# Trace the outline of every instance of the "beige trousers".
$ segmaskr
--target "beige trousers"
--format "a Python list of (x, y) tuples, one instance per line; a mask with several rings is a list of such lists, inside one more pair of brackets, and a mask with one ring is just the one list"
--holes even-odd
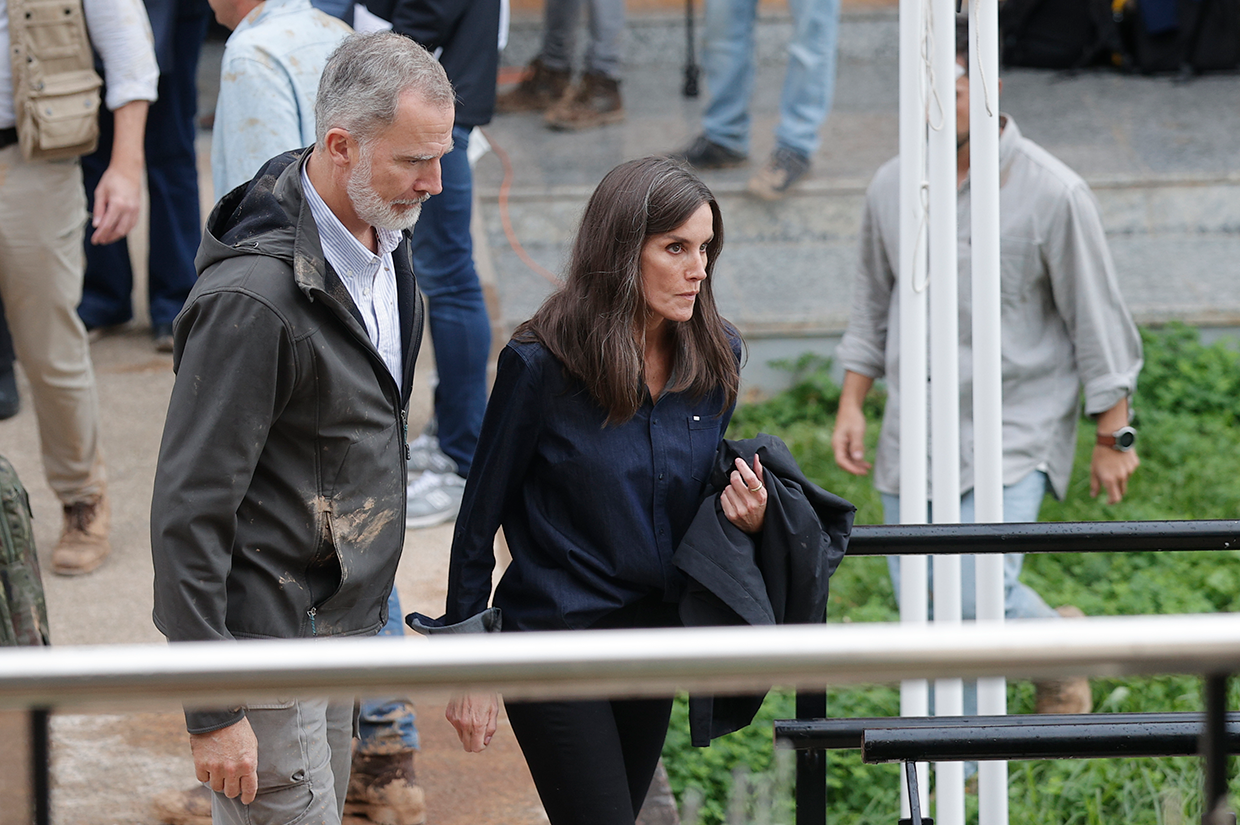
[(47, 482), (65, 504), (91, 499), (104, 491), (105, 473), (100, 449), (98, 399), (87, 334), (75, 310), (81, 298), (84, 268), (83, 237), (87, 214), (80, 166), (76, 160), (26, 162), (17, 144), (0, 150), (0, 289), (17, 356), (30, 382)]

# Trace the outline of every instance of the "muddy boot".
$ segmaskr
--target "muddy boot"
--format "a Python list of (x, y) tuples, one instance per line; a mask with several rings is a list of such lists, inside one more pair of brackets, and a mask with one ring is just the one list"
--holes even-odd
[(398, 753), (373, 755), (354, 753), (345, 806), (345, 814), (363, 817), (378, 825), (421, 825), (426, 822), (424, 790), (415, 783), (413, 750)]
[(182, 791), (168, 791), (158, 794), (152, 798), (152, 813), (157, 821), (169, 825), (211, 825), (212, 793), (206, 785), (199, 785), (191, 789)]
[[(1092, 694), (1088, 679), (1084, 677), (1074, 677), (1069, 679), (1039, 681), (1035, 682), (1035, 712), (1039, 714), (1072, 714), (1089, 713), (1092, 709)], [(1083, 612), (1075, 606), (1061, 606), (1056, 611), (1065, 618), (1078, 618), (1084, 616)]]
[(53, 571), (61, 575), (79, 575), (88, 573), (99, 567), (111, 552), (109, 539), (110, 523), (110, 507), (105, 492), (93, 499), (64, 505), (64, 526), (60, 538), (52, 553)]
[(587, 72), (581, 79), (545, 116), (545, 123), (550, 128), (562, 131), (575, 131), (623, 121), (625, 114), (619, 89), (619, 81), (599, 73)]
[(516, 88), (496, 96), (495, 111), (500, 114), (545, 111), (559, 100), (568, 88), (571, 80), (571, 73), (569, 69), (552, 69), (543, 64), (540, 57), (536, 57), (529, 65), (527, 76)]

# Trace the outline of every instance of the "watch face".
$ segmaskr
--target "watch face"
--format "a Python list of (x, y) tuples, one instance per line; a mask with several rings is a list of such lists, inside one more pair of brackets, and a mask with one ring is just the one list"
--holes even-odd
[(1120, 450), (1129, 450), (1135, 445), (1136, 437), (1136, 430), (1130, 427), (1126, 427), (1116, 432), (1115, 436), (1116, 442), (1115, 447)]

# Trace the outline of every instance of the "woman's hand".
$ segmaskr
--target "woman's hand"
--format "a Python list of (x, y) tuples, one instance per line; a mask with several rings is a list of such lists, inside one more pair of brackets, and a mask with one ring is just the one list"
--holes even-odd
[(499, 696), (494, 693), (469, 693), (453, 697), (446, 707), (445, 716), (454, 727), (466, 752), (480, 753), (487, 747), (496, 731), (499, 712)]
[(764, 484), (764, 472), (758, 457), (755, 453), (752, 469), (740, 458), (735, 459), (736, 469), (730, 474), (730, 482), (721, 495), (721, 503), (724, 514), (732, 524), (747, 534), (759, 533), (763, 528), (767, 498), (767, 491)]

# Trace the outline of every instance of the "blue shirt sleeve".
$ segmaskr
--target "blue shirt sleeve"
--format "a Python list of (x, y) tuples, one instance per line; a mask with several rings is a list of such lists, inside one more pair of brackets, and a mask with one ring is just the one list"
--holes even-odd
[(540, 401), (541, 367), (529, 364), (510, 344), (499, 354), (497, 371), (456, 524), (450, 561), (445, 623), (460, 622), (484, 610), (490, 598), (494, 565), (494, 539), (502, 520), (504, 511), (518, 492), (537, 442), (542, 408)]

